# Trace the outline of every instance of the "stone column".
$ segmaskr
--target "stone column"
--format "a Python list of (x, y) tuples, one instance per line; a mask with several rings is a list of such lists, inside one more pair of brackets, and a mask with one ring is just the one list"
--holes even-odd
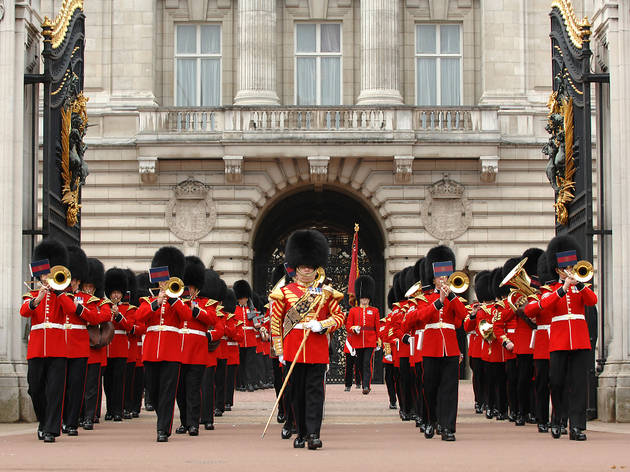
[(239, 0), (238, 27), (238, 38), (237, 43), (239, 52), (238, 91), (233, 102), (237, 105), (278, 105), (279, 101), (276, 91), (276, 0)]
[(402, 104), (402, 98), (399, 89), (399, 2), (390, 0), (361, 0), (361, 91), (357, 100), (357, 105), (380, 104)]

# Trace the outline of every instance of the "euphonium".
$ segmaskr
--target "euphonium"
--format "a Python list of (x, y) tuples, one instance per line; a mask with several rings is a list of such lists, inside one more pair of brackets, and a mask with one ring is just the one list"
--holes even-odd
[(572, 277), (579, 282), (584, 283), (590, 281), (593, 277), (594, 271), (593, 267), (591, 263), (585, 260), (580, 260), (573, 266), (572, 273)]
[(451, 291), (458, 294), (463, 293), (467, 291), (469, 286), (469, 278), (467, 274), (461, 271), (456, 271), (451, 274), (448, 279), (447, 283)]
[(184, 283), (180, 278), (176, 277), (171, 277), (166, 283), (165, 293), (167, 297), (172, 298), (179, 298), (183, 294), (184, 290)]
[(62, 291), (66, 289), (70, 284), (71, 280), (71, 274), (69, 270), (65, 267), (61, 265), (57, 265), (52, 267), (48, 276), (46, 280), (48, 284), (53, 290), (57, 290)]
[(479, 331), (483, 339), (487, 341), (488, 343), (492, 343), (496, 338), (493, 331), (493, 324), (484, 319), (479, 322)]
[(536, 289), (531, 286), (531, 280), (524, 268), (527, 258), (527, 256), (517, 264), (503, 280), (500, 284), (500, 286), (508, 285), (515, 287), (508, 296), (507, 301), (511, 308), (515, 311), (527, 301), (527, 297), (538, 293)]

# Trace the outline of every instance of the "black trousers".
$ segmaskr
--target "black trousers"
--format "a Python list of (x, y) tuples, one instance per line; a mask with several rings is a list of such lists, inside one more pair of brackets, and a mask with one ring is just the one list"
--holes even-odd
[(345, 383), (345, 387), (350, 388), (353, 382), (353, 377), (356, 377), (356, 384), (359, 385), (359, 380), (358, 361), (358, 355), (353, 357), (350, 353), (345, 353), (345, 375), (344, 379)]
[(226, 370), (225, 393), (225, 403), (231, 406), (235, 405), (234, 404), (234, 393), (236, 382), (236, 375), (239, 364), (233, 364), (231, 365), (227, 365)]
[(87, 363), (88, 357), (81, 358), (67, 358), (66, 379), (65, 394), (63, 412), (63, 423), (70, 428), (78, 428), (78, 421), (82, 405), (86, 379)]
[(45, 433), (59, 436), (61, 430), (66, 372), (67, 359), (60, 357), (49, 357), (45, 358), (33, 358), (28, 360), (27, 380), (29, 385), (28, 392), (31, 398), (36, 416), (39, 423), (38, 429)]
[(215, 372), (215, 408), (221, 411), (224, 411), (225, 401), (226, 384), (227, 368), (227, 359), (221, 359), (217, 358), (217, 364)]
[(509, 410), (513, 415), (517, 413), (518, 409), (518, 367), (517, 360), (516, 358), (510, 359), (505, 362), (506, 373), (507, 379), (507, 390)]
[(133, 408), (134, 391), (135, 373), (135, 361), (133, 362), (127, 362), (125, 370), (124, 402), (124, 411), (130, 413)]
[(123, 412), (125, 381), (125, 377), (127, 362), (127, 358), (108, 358), (107, 364), (104, 370), (103, 377), (103, 381), (106, 398), (106, 409), (108, 413), (114, 416), (122, 416)]
[(161, 361), (159, 362), (145, 362), (145, 375), (147, 379), (147, 385), (157, 416), (157, 431), (163, 431), (169, 436), (171, 432), (175, 401), (177, 390), (180, 368), (180, 362)]
[[(456, 427), (456, 423), (458, 400), (458, 388), (459, 356), (450, 356), (446, 357), (423, 357), (424, 381), (424, 388), (427, 407), (426, 418), (428, 422), (432, 424), (439, 423), (442, 427), (455, 433)], [(438, 396), (439, 398), (439, 411), (438, 408)]]
[(497, 410), (501, 414), (505, 414), (507, 410), (506, 371), (505, 363), (501, 362), (486, 362), (486, 376), (488, 384), (488, 406), (490, 409)]
[(534, 412), (530, 404), (532, 386), (533, 368), (533, 354), (518, 354), (517, 358), (518, 376), (517, 380), (518, 414), (524, 416)]
[(426, 402), (424, 390), (424, 380), (423, 363), (419, 362), (415, 364), (415, 388), (416, 410), (416, 414), (420, 419), (424, 419), (426, 414)]
[(325, 391), (324, 377), (326, 370), (326, 364), (310, 364), (296, 363), (291, 378), (291, 393), (298, 436), (305, 438), (312, 433), (319, 437), (323, 415), (323, 410)]
[[(278, 358), (272, 358), (273, 380), (274, 389), (277, 397), (279, 393), (283, 383), (284, 379), (282, 368)], [(282, 416), (286, 416), (286, 410), (287, 412), (286, 403), (287, 395), (283, 394), (278, 406), (278, 413)]]
[(132, 407), (131, 411), (139, 414), (141, 409), (143, 390), (144, 392), (144, 368), (141, 366), (135, 366), (134, 374), (133, 395)]
[[(293, 377), (293, 373), (292, 376), (289, 380), (283, 394), (282, 400), (285, 404), (285, 426), (289, 428), (297, 427), (296, 422), (296, 417), (293, 404), (293, 391), (292, 387)], [(286, 363), (282, 368), (283, 378), (285, 378), (290, 368), (290, 363)]]
[(362, 388), (368, 388), (371, 386), (372, 374), (372, 367), (374, 348), (371, 347), (367, 348), (362, 348), (356, 349), (357, 355), (358, 364), (360, 368), (360, 374), (362, 381)]
[[(571, 427), (576, 427), (582, 430), (586, 429), (586, 418), (588, 374), (590, 350), (583, 349), (567, 351), (550, 351), (550, 366), (549, 371), (551, 398), (554, 412), (562, 412), (568, 409), (568, 416)], [(568, 404), (564, 407), (565, 400), (563, 396), (565, 388), (567, 388)]]
[(204, 424), (213, 423), (214, 421), (215, 395), (215, 374), (216, 366), (205, 367), (201, 384), (201, 403), (200, 422)]
[(547, 424), (549, 421), (549, 402), (550, 398), (549, 381), (549, 360), (545, 359), (534, 359), (535, 373), (535, 391), (536, 419), (538, 424)]
[(477, 358), (469, 357), (469, 361), (472, 373), (472, 383), (475, 403), (480, 405), (484, 403), (485, 401), (483, 393), (484, 387), (485, 382), (483, 377), (484, 371), (481, 359)]
[(238, 367), (238, 384), (243, 387), (251, 384), (252, 386), (257, 380), (257, 370), (256, 347), (241, 347), (239, 350), (239, 361), (240, 363)]
[(176, 397), (178, 406), (180, 413), (180, 420), (182, 425), (188, 428), (192, 426), (198, 427), (200, 418), (201, 406), (201, 385), (205, 369), (205, 365), (187, 364), (182, 364), (179, 377), (179, 384)]
[(412, 380), (411, 369), (408, 357), (400, 357), (399, 378), (398, 382), (399, 392), (399, 404), (402, 411), (408, 414), (412, 413), (414, 407), (412, 393)]
[(81, 416), (85, 419), (92, 420), (96, 417), (96, 408), (99, 397), (99, 393), (101, 378), (101, 368), (100, 363), (92, 363), (87, 366), (86, 380), (84, 394), (82, 412)]
[(384, 368), (385, 372), (384, 376), (388, 394), (389, 401), (391, 405), (396, 405), (396, 398), (397, 390), (396, 392), (395, 368), (393, 364), (384, 364)]

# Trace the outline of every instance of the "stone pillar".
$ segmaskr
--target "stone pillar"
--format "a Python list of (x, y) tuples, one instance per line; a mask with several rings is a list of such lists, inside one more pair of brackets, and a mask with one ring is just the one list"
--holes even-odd
[(276, 90), (276, 0), (239, 0), (238, 28), (238, 50), (239, 58), (238, 81), (238, 90), (234, 101), (235, 105), (278, 105), (279, 101)]
[(399, 2), (390, 0), (361, 0), (361, 91), (357, 100), (357, 105), (380, 104), (402, 104), (402, 98), (399, 89)]
[(605, 38), (608, 50), (608, 71), (610, 75), (610, 115), (607, 121), (610, 125), (610, 156), (604, 162), (609, 168), (609, 190), (605, 205), (610, 206), (612, 235), (610, 242), (611, 254), (602, 270), (606, 273), (606, 284), (611, 295), (606, 301), (605, 316), (607, 320), (604, 341), (607, 351), (606, 361), (603, 372), (599, 377), (598, 400), (598, 417), (603, 421), (630, 422), (630, 298), (627, 293), (630, 277), (628, 270), (630, 266), (630, 209), (630, 197), (627, 191), (630, 164), (624, 156), (630, 143), (630, 119), (627, 112), (630, 106), (630, 42), (630, 13), (628, 9), (605, 4), (595, 17), (604, 24), (595, 23), (593, 29), (599, 37)]

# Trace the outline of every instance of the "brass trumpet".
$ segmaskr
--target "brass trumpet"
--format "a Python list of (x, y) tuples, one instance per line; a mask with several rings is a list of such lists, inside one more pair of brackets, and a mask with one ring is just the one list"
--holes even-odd
[(30, 290), (30, 286), (35, 284), (40, 283), (42, 287), (48, 287), (53, 290), (59, 291), (63, 291), (70, 285), (71, 279), (71, 272), (65, 266), (57, 265), (52, 267), (46, 277), (41, 280), (25, 281), (24, 283)]
[(447, 281), (448, 286), (453, 293), (459, 294), (463, 293), (467, 291), (470, 283), (469, 278), (467, 274), (461, 271), (454, 271), (449, 277)]
[(185, 286), (183, 282), (180, 278), (176, 277), (171, 277), (166, 283), (165, 292), (166, 296), (170, 298), (179, 298), (183, 294)]
[(594, 271), (593, 267), (591, 263), (585, 260), (580, 260), (573, 266), (572, 271), (565, 270), (565, 272), (579, 282), (584, 283), (588, 282), (592, 279), (594, 275)]

